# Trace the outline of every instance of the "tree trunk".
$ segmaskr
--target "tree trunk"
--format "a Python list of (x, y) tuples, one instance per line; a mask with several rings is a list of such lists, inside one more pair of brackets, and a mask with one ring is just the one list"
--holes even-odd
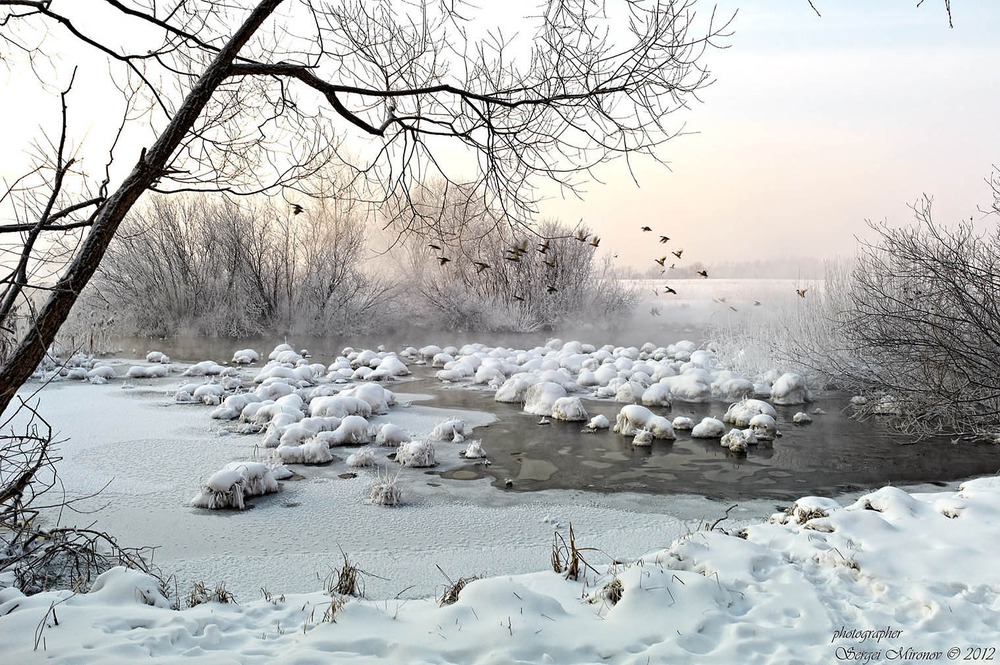
[(144, 150), (137, 164), (118, 189), (103, 203), (82, 246), (62, 277), (56, 284), (44, 306), (19, 345), (0, 369), (0, 413), (5, 410), (18, 390), (27, 380), (41, 361), (80, 294), (95, 272), (122, 221), (141, 195), (161, 176), (171, 157), (220, 85), (229, 75), (232, 62), (249, 39), (284, 0), (262, 0), (197, 81), (171, 121), (149, 150)]

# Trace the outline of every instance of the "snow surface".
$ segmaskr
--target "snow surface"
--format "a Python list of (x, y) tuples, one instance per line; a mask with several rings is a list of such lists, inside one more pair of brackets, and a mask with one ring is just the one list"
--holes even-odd
[[(155, 378), (126, 392), (120, 384), (55, 383), (40, 392), (41, 410), (61, 435), (73, 437), (60, 445), (62, 479), (70, 495), (89, 494), (112, 482), (91, 505), (100, 511), (77, 518), (114, 534), (125, 545), (158, 545), (156, 564), (175, 577), (182, 600), (195, 581), (224, 582), (239, 604), (209, 603), (174, 611), (152, 578), (117, 568), (103, 575), (89, 593), (51, 592), (24, 598), (15, 588), (0, 588), (0, 662), (113, 665), (138, 662), (239, 663), (429, 663), (486, 665), (516, 663), (778, 663), (951, 661), (949, 649), (984, 659), (1000, 645), (1000, 478), (986, 477), (930, 492), (887, 487), (853, 498), (805, 497), (784, 512), (768, 501), (746, 502), (735, 508), (693, 497), (548, 491), (529, 494), (502, 492), (481, 481), (454, 482), (389, 463), (376, 450), (376, 467), (342, 479), (343, 463), (302, 469), (303, 480), (286, 480), (279, 493), (253, 498), (254, 509), (223, 514), (188, 507), (185, 501), (221, 467), (251, 459), (257, 438), (232, 435), (205, 407), (176, 405), (177, 378)], [(420, 397), (394, 390), (401, 405), (372, 420), (392, 423), (422, 439), (447, 418), (460, 418), (470, 430), (490, 422), (489, 414), (410, 405)], [(332, 617), (322, 580), (342, 562), (341, 550), (366, 572), (366, 599), (347, 598)], [(570, 523), (587, 564), (584, 580), (569, 580), (549, 568), (552, 543), (568, 541)], [(391, 470), (403, 501), (393, 508), (371, 505), (371, 481)], [(448, 578), (486, 576), (467, 584), (454, 605), (438, 606)], [(441, 466), (457, 463), (465, 445), (445, 439), (436, 445)]]

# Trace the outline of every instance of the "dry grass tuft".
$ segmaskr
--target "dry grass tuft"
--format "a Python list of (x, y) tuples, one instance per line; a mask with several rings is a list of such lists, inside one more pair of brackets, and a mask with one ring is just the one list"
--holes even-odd
[(334, 596), (340, 596), (363, 597), (365, 591), (364, 578), (367, 574), (350, 561), (347, 555), (341, 550), (343, 564), (340, 568), (334, 569), (326, 579), (326, 592)]
[(582, 552), (598, 550), (594, 548), (578, 548), (575, 543), (575, 536), (571, 522), (568, 528), (568, 542), (559, 532), (555, 531), (551, 553), (551, 562), (554, 571), (565, 575), (566, 579), (577, 580), (586, 574), (587, 569), (598, 575), (598, 571), (583, 558)]
[(448, 580), (448, 584), (444, 588), (441, 595), (438, 600), (441, 607), (453, 604), (458, 601), (461, 591), (470, 583), (482, 578), (481, 574), (468, 577), (461, 577), (453, 581), (443, 570), (440, 566), (437, 566), (442, 575)]
[(214, 589), (211, 589), (202, 582), (196, 582), (187, 597), (187, 603), (188, 607), (193, 607), (210, 602), (216, 602), (226, 604), (236, 604), (236, 596), (226, 589), (224, 582), (218, 582)]

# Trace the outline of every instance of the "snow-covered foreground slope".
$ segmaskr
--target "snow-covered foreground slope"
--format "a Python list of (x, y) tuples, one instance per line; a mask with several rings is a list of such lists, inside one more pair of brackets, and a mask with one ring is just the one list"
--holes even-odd
[(1000, 545), (1000, 478), (985, 478), (965, 482), (959, 490), (917, 495), (885, 487), (843, 507), (828, 499), (801, 499), (789, 515), (781, 514), (734, 534), (702, 530), (679, 539), (668, 548), (588, 573), (586, 584), (549, 571), (483, 579), (467, 584), (454, 605), (440, 607), (434, 599), (337, 602), (331, 617), (331, 596), (321, 593), (291, 595), (233, 605), (210, 603), (179, 611), (169, 609), (150, 578), (119, 568), (105, 574), (89, 594), (47, 593), (25, 598), (12, 588), (0, 592), (0, 652), (9, 663), (43, 662), (112, 665), (140, 662), (241, 663), (448, 663), (463, 664), (560, 663), (737, 663), (904, 662), (996, 659), (1000, 637), (1000, 569), (995, 564)]

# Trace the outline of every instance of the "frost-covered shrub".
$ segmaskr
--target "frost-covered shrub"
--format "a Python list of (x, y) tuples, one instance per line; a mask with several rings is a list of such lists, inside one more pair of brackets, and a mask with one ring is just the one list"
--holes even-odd
[(403, 466), (423, 468), (424, 467), (431, 467), (436, 465), (434, 445), (432, 441), (409, 441), (411, 442), (402, 443), (397, 450), (395, 458), (396, 462)]
[(390, 475), (387, 471), (385, 474), (381, 474), (373, 480), (370, 490), (370, 496), (371, 502), (375, 505), (392, 507), (401, 504), (401, 491), (398, 485), (398, 474)]

